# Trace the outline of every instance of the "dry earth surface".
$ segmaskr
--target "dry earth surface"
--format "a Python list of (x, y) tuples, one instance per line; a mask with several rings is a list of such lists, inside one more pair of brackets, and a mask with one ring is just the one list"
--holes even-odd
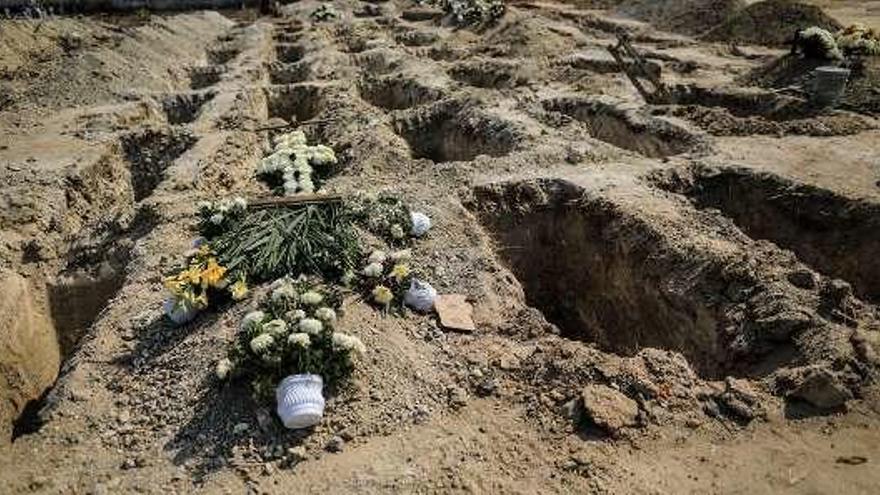
[[(336, 0), (340, 19), (314, 23), (308, 16), (320, 3), (307, 0), (284, 6), (280, 17), (259, 17), (250, 11), (55, 18), (46, 21), (0, 20), (0, 425), (0, 493), (877, 493), (880, 488), (880, 392), (876, 385), (880, 336), (880, 159), (876, 85), (829, 114), (804, 113), (779, 93), (751, 86), (785, 49), (703, 41), (707, 18), (663, 17), (636, 1), (514, 1), (500, 24), (481, 33), (444, 26), (439, 11), (401, 0), (374, 3)], [(433, 218), (435, 227), (414, 252), (440, 293), (464, 293), (475, 308), (476, 332), (447, 332), (429, 315), (385, 316), (355, 299), (346, 300), (343, 326), (370, 348), (351, 385), (329, 400), (324, 421), (311, 431), (285, 431), (270, 406), (253, 402), (244, 384), (220, 384), (212, 371), (259, 295), (175, 329), (162, 317), (162, 275), (192, 243), (197, 200), (268, 193), (253, 177), (273, 132), (259, 129), (285, 122), (300, 125), (311, 141), (333, 146), (344, 167), (326, 186), (339, 193), (393, 191)], [(680, 96), (678, 105), (646, 105), (604, 49), (625, 30)], [(858, 17), (876, 25), (878, 2), (824, 2), (843, 23)], [(684, 0), (667, 2), (668, 12), (689, 11)], [(749, 2), (702, 2), (739, 9)]]

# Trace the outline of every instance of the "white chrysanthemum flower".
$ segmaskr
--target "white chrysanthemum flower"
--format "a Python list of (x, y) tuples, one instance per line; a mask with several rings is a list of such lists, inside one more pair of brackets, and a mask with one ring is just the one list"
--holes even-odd
[(306, 312), (300, 309), (296, 309), (288, 312), (286, 316), (290, 322), (294, 323), (299, 321), (306, 317)]
[(375, 250), (371, 252), (368, 258), (368, 263), (376, 263), (380, 264), (384, 263), (386, 259), (386, 255), (383, 251), (379, 250)]
[(271, 334), (267, 333), (263, 333), (253, 338), (250, 342), (250, 347), (252, 351), (256, 354), (262, 354), (271, 348), (274, 343), (274, 338)]
[(393, 239), (402, 239), (405, 237), (405, 233), (402, 227), (398, 224), (393, 224), (390, 228), (390, 233)]
[(304, 304), (314, 306), (319, 304), (324, 300), (323, 296), (319, 293), (315, 291), (308, 291), (301, 296), (301, 302)]
[(347, 351), (360, 355), (366, 354), (366, 348), (360, 339), (354, 336), (337, 332), (332, 333), (332, 342), (334, 349), (338, 350)]
[(323, 329), (323, 323), (319, 320), (311, 318), (305, 318), (299, 321), (298, 326), (301, 332), (306, 333), (312, 335), (316, 335), (320, 333)]
[(306, 193), (313, 193), (315, 189), (314, 183), (310, 180), (306, 179), (302, 179), (299, 183), (301, 190)]
[(224, 221), (224, 217), (221, 213), (217, 213), (215, 214), (214, 214), (209, 218), (210, 222), (216, 225), (220, 225)]
[(280, 319), (273, 319), (263, 325), (263, 332), (273, 335), (275, 337), (283, 336), (287, 331), (287, 326), (286, 322)]
[(345, 286), (349, 286), (354, 282), (356, 275), (353, 271), (349, 270), (347, 270), (340, 279), (341, 284)]
[(286, 302), (291, 302), (296, 300), (297, 294), (295, 289), (292, 284), (288, 283), (283, 283), (272, 291), (271, 296), (272, 301), (278, 303), (288, 301)]
[(288, 339), (289, 344), (294, 345), (300, 346), (305, 348), (310, 346), (311, 340), (309, 334), (300, 332), (298, 333), (294, 333), (289, 336)]
[(218, 379), (223, 380), (225, 379), (233, 368), (233, 363), (229, 359), (225, 358), (218, 361), (215, 369), (215, 373)]
[(411, 249), (406, 249), (393, 252), (389, 255), (389, 259), (395, 263), (398, 263), (410, 261), (412, 258), (412, 253)]
[(316, 310), (315, 313), (316, 318), (326, 323), (330, 323), (335, 321), (337, 317), (336, 312), (332, 309), (328, 307), (321, 307)]
[(376, 278), (381, 276), (383, 271), (382, 265), (378, 263), (371, 263), (364, 268), (362, 273), (367, 277)]
[(241, 322), (241, 327), (244, 329), (250, 329), (252, 326), (260, 324), (266, 316), (264, 312), (257, 310), (259, 311), (253, 311), (245, 315)]

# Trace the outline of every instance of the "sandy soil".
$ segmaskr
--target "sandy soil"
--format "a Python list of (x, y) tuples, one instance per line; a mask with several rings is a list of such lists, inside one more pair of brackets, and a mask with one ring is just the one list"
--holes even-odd
[[(0, 306), (0, 324), (36, 329), (29, 350), (0, 356), (4, 409), (0, 409), (0, 493), (875, 493), (880, 485), (880, 392), (876, 385), (880, 331), (876, 302), (880, 299), (877, 120), (869, 114), (838, 111), (825, 115), (780, 113), (781, 95), (737, 84), (783, 52), (770, 48), (706, 43), (606, 11), (615, 2), (516, 2), (499, 25), (481, 33), (441, 26), (437, 13), (403, 0), (375, 3), (337, 0), (341, 20), (313, 24), (307, 15), (320, 4), (308, 0), (285, 6), (282, 18), (190, 13), (141, 19), (56, 19), (37, 27), (31, 21), (0, 21), (0, 84), (7, 98), (0, 101), (0, 253), (4, 292), (21, 303)], [(435, 227), (413, 252), (439, 292), (465, 294), (475, 307), (476, 333), (447, 332), (430, 315), (385, 316), (351, 297), (340, 325), (366, 342), (370, 354), (356, 372), (352, 386), (329, 398), (324, 421), (312, 431), (284, 431), (270, 405), (254, 403), (244, 384), (220, 384), (212, 371), (259, 295), (174, 329), (161, 314), (161, 275), (192, 243), (197, 200), (266, 194), (253, 175), (273, 132), (254, 130), (278, 119), (300, 123), (310, 140), (334, 147), (344, 169), (327, 184), (330, 192), (393, 191), (433, 218)], [(683, 96), (678, 105), (647, 106), (603, 50), (624, 29)], [(598, 427), (602, 410), (585, 410), (580, 394), (591, 385), (638, 411), (616, 428)], [(860, 12), (870, 2), (838, 2), (837, 12)]]

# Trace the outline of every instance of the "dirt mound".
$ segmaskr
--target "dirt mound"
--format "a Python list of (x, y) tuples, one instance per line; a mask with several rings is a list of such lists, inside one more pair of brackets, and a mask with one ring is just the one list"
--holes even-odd
[(742, 0), (626, 0), (619, 5), (617, 11), (622, 14), (654, 24), (657, 28), (694, 35), (700, 34), (725, 21), (731, 16), (746, 7), (746, 2)]
[[(32, 288), (26, 279), (12, 272), (4, 271), (0, 273), (0, 424), (4, 428), (11, 424), (27, 406), (31, 399), (40, 395), (54, 380), (60, 365), (60, 350), (50, 318), (43, 313), (34, 299)], [(0, 431), (0, 444), (7, 442), (12, 431)]]
[[(870, 57), (858, 60), (851, 64), (852, 72), (843, 97), (839, 106), (857, 112), (872, 115), (880, 115), (880, 93), (877, 89), (880, 85), (880, 60), (876, 57)], [(815, 60), (793, 55), (786, 55), (755, 69), (743, 78), (743, 83), (768, 88), (781, 88), (789, 86), (808, 87), (812, 71), (817, 67), (826, 63), (820, 60)]]
[(768, 0), (753, 4), (733, 15), (706, 33), (703, 38), (708, 41), (720, 41), (775, 46), (783, 45), (791, 38), (796, 30), (812, 26), (817, 26), (832, 31), (842, 28), (841, 24), (823, 11), (820, 7), (790, 0)]

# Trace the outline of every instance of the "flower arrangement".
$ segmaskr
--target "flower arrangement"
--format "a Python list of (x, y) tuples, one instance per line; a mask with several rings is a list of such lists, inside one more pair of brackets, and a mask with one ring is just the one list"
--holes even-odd
[(412, 256), (410, 249), (404, 249), (387, 254), (378, 250), (373, 251), (363, 263), (363, 267), (358, 275), (358, 286), (365, 299), (386, 311), (402, 309), (407, 291), (416, 275), (411, 266)]
[(206, 243), (188, 253), (186, 267), (173, 275), (166, 277), (164, 284), (170, 295), (165, 305), (166, 314), (177, 323), (184, 323), (194, 318), (198, 312), (207, 308), (212, 302), (231, 299), (236, 301), (244, 298), (248, 293), (248, 288), (244, 276), (231, 276), (228, 269), (219, 263), (215, 254)]
[(339, 13), (331, 4), (327, 3), (323, 3), (312, 12), (311, 11), (310, 18), (315, 22), (321, 22), (326, 21), (333, 20), (339, 17)]
[(334, 387), (348, 378), (353, 370), (356, 357), (366, 352), (365, 346), (357, 337), (336, 331), (341, 303), (341, 293), (307, 278), (292, 279), (284, 278), (272, 284), (268, 295), (258, 310), (247, 314), (241, 322), (238, 338), (228, 357), (217, 364), (216, 373), (221, 380), (235, 375), (250, 378), (254, 396), (260, 400), (269, 400), (277, 384), (288, 375), (318, 374), (327, 386)]
[(799, 48), (804, 55), (809, 58), (833, 60), (842, 60), (843, 56), (832, 33), (822, 28), (814, 26), (797, 31), (793, 48)]
[(220, 201), (213, 202), (209, 201), (202, 201), (198, 203), (199, 230), (201, 234), (207, 238), (211, 238), (221, 233), (232, 229), (243, 219), (247, 212), (247, 202), (244, 198), (238, 197), (231, 199), (224, 199)]
[(449, 16), (452, 23), (458, 26), (488, 27), (496, 24), (501, 17), (506, 13), (506, 8), (504, 0), (421, 0), (419, 3), (434, 5), (440, 8)]
[(289, 133), (280, 135), (275, 138), (273, 153), (263, 159), (257, 169), (257, 176), (277, 192), (287, 196), (292, 196), (299, 193), (314, 193), (318, 184), (330, 174), (329, 165), (336, 164), (337, 159), (333, 150), (325, 145), (308, 145), (305, 135), (300, 129)]
[(379, 196), (367, 195), (357, 195), (347, 204), (352, 216), (363, 228), (393, 245), (401, 245), (407, 243), (413, 228), (412, 215), (409, 209), (399, 197), (384, 194)]
[(880, 33), (861, 24), (854, 24), (837, 33), (836, 38), (837, 45), (842, 51), (848, 55), (880, 56)]

